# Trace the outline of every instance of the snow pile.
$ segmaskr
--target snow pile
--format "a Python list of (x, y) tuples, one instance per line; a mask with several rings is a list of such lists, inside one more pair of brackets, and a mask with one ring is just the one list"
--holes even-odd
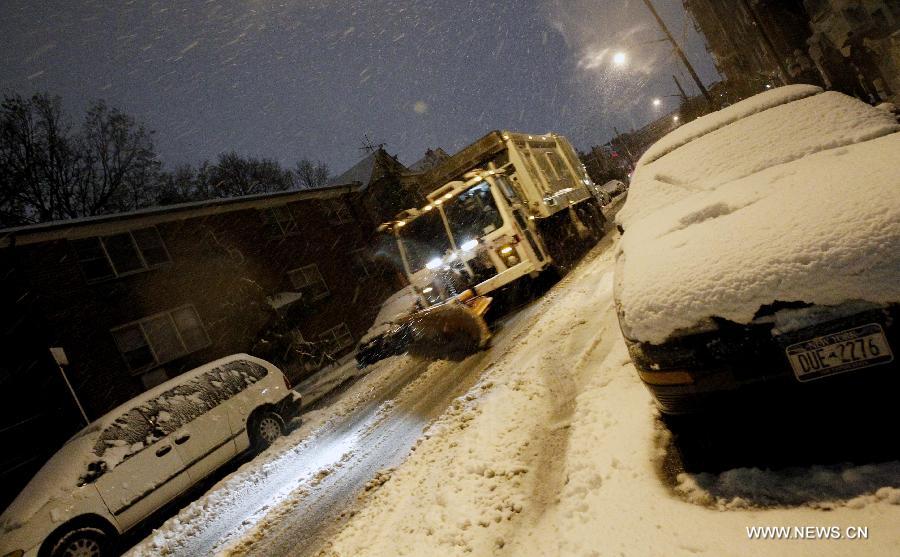
[(711, 314), (745, 324), (751, 320), (760, 306), (778, 300), (837, 305), (850, 300), (884, 303), (900, 300), (900, 176), (895, 163), (900, 147), (899, 127), (888, 114), (837, 93), (823, 93), (764, 111), (714, 131), (638, 169), (626, 203), (619, 216), (627, 231), (621, 244), (623, 260), (620, 295), (627, 332), (634, 338), (659, 344), (678, 328), (688, 328)]
[(358, 369), (355, 360), (351, 357), (345, 357), (335, 365), (321, 369), (308, 378), (296, 385), (294, 389), (302, 395), (302, 406), (306, 408), (312, 405), (338, 388), (361, 376), (368, 374), (372, 370), (368, 368), (362, 370)]
[(360, 343), (364, 343), (387, 330), (392, 322), (409, 313), (413, 308), (417, 299), (415, 292), (410, 285), (391, 295), (383, 304), (372, 326), (362, 338)]
[(900, 488), (890, 486), (900, 483), (900, 462), (890, 462), (878, 465), (846, 465), (829, 467), (821, 466), (773, 471), (754, 468), (738, 468), (719, 474), (679, 474), (676, 490), (693, 503), (711, 505), (723, 510), (756, 506), (806, 505), (825, 510), (831, 510), (842, 503), (851, 508), (861, 508), (872, 502), (883, 501), (895, 505), (900, 505)]

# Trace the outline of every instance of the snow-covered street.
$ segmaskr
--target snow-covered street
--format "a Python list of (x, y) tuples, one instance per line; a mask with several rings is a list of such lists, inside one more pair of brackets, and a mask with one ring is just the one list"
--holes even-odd
[[(192, 504), (133, 550), (133, 554), (330, 555), (749, 555), (753, 554), (894, 555), (900, 547), (900, 464), (896, 461), (790, 467), (779, 470), (747, 467), (702, 473), (684, 473), (671, 452), (676, 450), (628, 358), (612, 306), (612, 267), (618, 236), (613, 232), (552, 290), (505, 321), (488, 349), (460, 362), (417, 363), (405, 356), (384, 360), (332, 404), (307, 415), (305, 425)], [(824, 539), (751, 539), (750, 527), (787, 527), (789, 537), (816, 537)], [(849, 539), (864, 527), (869, 539)]]
[(694, 0), (466, 2), (399, 0), (384, 2), (126, 2), (9, 0), (0, 5), (7, 45), (0, 58), (0, 341), (0, 557), (900, 557), (900, 445), (897, 441), (900, 372), (900, 0)]

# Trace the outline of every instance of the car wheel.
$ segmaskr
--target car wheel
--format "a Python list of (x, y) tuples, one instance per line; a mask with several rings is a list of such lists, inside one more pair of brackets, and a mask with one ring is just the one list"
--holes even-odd
[(254, 420), (252, 426), (253, 444), (257, 451), (263, 450), (271, 445), (277, 439), (284, 434), (284, 422), (280, 416), (273, 412), (263, 412)]
[(64, 532), (52, 545), (49, 553), (51, 557), (103, 557), (109, 555), (111, 551), (111, 541), (109, 536), (103, 531), (97, 528), (83, 527)]

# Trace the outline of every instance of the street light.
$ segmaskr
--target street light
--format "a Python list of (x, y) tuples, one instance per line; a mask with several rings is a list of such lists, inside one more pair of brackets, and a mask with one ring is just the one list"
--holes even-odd
[(678, 122), (679, 121), (679, 117), (678, 115), (674, 115), (672, 118), (674, 122)]
[(659, 107), (661, 104), (661, 99), (657, 98), (654, 98), (652, 101), (653, 106), (655, 107)]
[(623, 52), (616, 52), (613, 56), (613, 63), (618, 66), (624, 65), (626, 61), (626, 54)]

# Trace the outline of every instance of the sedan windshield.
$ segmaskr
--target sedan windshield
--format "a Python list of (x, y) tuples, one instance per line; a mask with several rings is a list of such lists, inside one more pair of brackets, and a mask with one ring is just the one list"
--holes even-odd
[(461, 245), (469, 241), (477, 239), (493, 231), (502, 226), (503, 221), (487, 182), (482, 182), (461, 193), (444, 204), (444, 210), (457, 245)]

